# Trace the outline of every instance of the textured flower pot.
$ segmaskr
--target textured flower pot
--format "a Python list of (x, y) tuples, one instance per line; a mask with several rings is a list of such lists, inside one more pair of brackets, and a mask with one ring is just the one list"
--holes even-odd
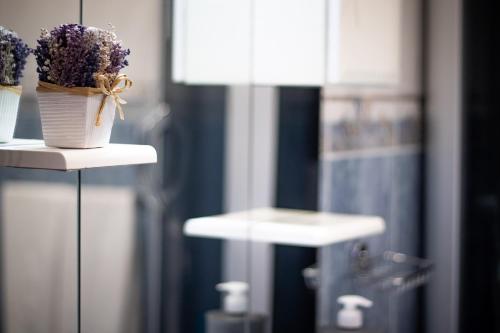
[(20, 94), (15, 92), (8, 89), (0, 89), (0, 142), (3, 143), (11, 141), (13, 138), (17, 117), (20, 98)]
[(47, 146), (63, 148), (96, 148), (105, 146), (109, 143), (115, 115), (116, 104), (112, 98), (107, 99), (101, 114), (101, 121), (99, 126), (96, 125), (97, 116), (103, 95), (84, 96), (65, 92), (55, 92), (37, 91), (39, 107), (41, 116), (42, 128), (44, 141)]

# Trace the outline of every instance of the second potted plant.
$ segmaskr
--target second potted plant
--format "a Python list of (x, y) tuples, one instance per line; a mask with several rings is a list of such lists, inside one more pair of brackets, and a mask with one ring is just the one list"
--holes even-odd
[(31, 51), (25, 43), (12, 31), (0, 26), (0, 143), (8, 142), (13, 139), (14, 132), (17, 118), (19, 104), (22, 88), (20, 84), (20, 80), (26, 63), (26, 59)]
[(129, 64), (126, 58), (131, 51), (124, 49), (113, 31), (73, 24), (63, 24), (49, 31), (43, 29), (35, 51), (39, 81), (37, 92), (42, 124), (43, 137), (47, 146), (66, 148), (91, 148), (102, 147), (109, 143), (110, 137), (115, 115), (115, 109), (119, 111), (120, 116), (123, 120), (121, 105), (126, 103), (119, 95), (133, 84), (126, 75), (118, 73)]

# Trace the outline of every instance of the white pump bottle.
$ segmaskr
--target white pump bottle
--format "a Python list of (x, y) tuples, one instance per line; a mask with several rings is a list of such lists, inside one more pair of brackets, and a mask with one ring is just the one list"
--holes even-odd
[(247, 312), (248, 308), (248, 283), (244, 282), (234, 281), (229, 282), (220, 283), (216, 285), (216, 290), (225, 293), (223, 297), (223, 310), (224, 312), (233, 314), (238, 313), (243, 313)]
[(338, 312), (337, 319), (337, 327), (341, 329), (356, 330), (362, 328), (363, 324), (363, 313), (358, 307), (363, 307), (368, 308), (372, 306), (373, 302), (363, 297), (356, 295), (345, 295), (338, 298), (338, 303), (342, 304), (343, 308)]
[(222, 292), (222, 309), (209, 311), (206, 314), (206, 333), (241, 333), (245, 332), (254, 333), (265, 333), (267, 325), (267, 318), (263, 315), (259, 314), (249, 313), (249, 306), (248, 295), (249, 287), (248, 283), (239, 281), (222, 282), (216, 285), (216, 290)]

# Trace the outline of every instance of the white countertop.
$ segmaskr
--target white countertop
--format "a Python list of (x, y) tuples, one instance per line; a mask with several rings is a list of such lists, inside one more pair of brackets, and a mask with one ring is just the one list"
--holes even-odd
[(157, 163), (157, 157), (156, 151), (152, 146), (144, 145), (116, 144), (110, 144), (103, 148), (85, 149), (66, 149), (45, 147), (43, 140), (20, 139), (14, 139), (13, 141), (4, 144), (0, 144), (0, 167), (12, 167), (55, 170), (76, 170), (92, 168)]
[(321, 212), (269, 208), (261, 208), (253, 210), (199, 218), (194, 218), (187, 221), (184, 226), (184, 233), (190, 236), (261, 242), (289, 245), (319, 247), (353, 239), (380, 234), (385, 231), (385, 221), (380, 217), (359, 215), (337, 214)]

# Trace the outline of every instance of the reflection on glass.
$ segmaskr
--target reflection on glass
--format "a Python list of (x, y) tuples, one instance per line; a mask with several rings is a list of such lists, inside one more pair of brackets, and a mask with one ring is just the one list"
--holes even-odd
[[(0, 168), (0, 193), (2, 298), (1, 329), (5, 332), (74, 332), (76, 325), (76, 215), (77, 209), (76, 172), (69, 172)], [(0, 13), (0, 25), (14, 31), (33, 49), (42, 28), (50, 28), (62, 23), (77, 21), (79, 16), (79, 2), (62, 0), (50, 1), (19, 0), (3, 4)], [(14, 135), (17, 138), (41, 138), (41, 128), (35, 89), (38, 79), (34, 57), (29, 55), (22, 79), (18, 82), (22, 86), (17, 123)]]
[[(290, 0), (285, 7), (279, 0), (206, 1), (192, 0), (85, 0), (80, 14), (80, 2), (19, 0), (0, 11), (0, 25), (14, 29), (34, 48), (42, 27), (51, 30), (61, 24), (82, 22), (87, 32), (97, 28), (114, 30), (126, 49), (129, 66), (121, 70), (134, 84), (119, 96), (129, 103), (123, 106), (124, 120), (115, 119), (110, 142), (154, 145), (159, 153), (158, 165), (85, 170), (83, 174), (82, 214), (83, 218), (82, 327), (87, 332), (215, 333), (228, 317), (238, 316), (238, 330), (257, 322), (255, 330), (293, 333), (313, 331), (316, 326), (331, 326), (335, 318), (337, 296), (357, 292), (375, 301), (377, 312), (371, 312), (366, 319), (396, 332), (397, 300), (373, 290), (359, 289), (349, 277), (352, 239), (377, 234), (366, 241), (368, 249), (415, 252), (419, 246), (417, 237), (400, 236), (418, 234), (420, 131), (419, 81), (416, 72), (416, 27), (402, 29), (412, 44), (399, 67), (399, 15), (399, 0), (385, 1), (392, 10), (373, 5), (354, 8), (348, 1), (337, 1), (334, 9), (321, 0)], [(5, 332), (69, 332), (75, 327), (74, 266), (75, 173), (2, 170), (1, 181), (3, 268), (7, 289), (4, 311)], [(33, 57), (28, 57), (16, 137), (42, 138), (35, 88), (38, 78)], [(388, 222), (385, 235), (380, 218), (369, 219), (379, 226), (375, 233), (362, 222), (358, 233), (321, 228), (333, 217), (313, 212), (380, 215)], [(379, 39), (365, 40), (375, 24), (371, 11), (391, 17), (379, 32), (393, 45), (383, 49), (382, 75), (368, 55)], [(353, 49), (362, 54), (366, 67), (338, 58)], [(325, 87), (325, 81), (364, 83), (366, 87)], [(188, 228), (190, 222), (210, 221), (210, 227), (197, 234)], [(88, 79), (66, 78), (60, 82), (76, 85), (88, 85)], [(415, 295), (404, 301), (408, 316), (414, 313)], [(301, 273), (305, 269), (312, 285), (316, 290), (308, 290)], [(328, 37), (342, 35), (342, 50)], [(359, 223), (359, 219), (344, 216), (343, 225)], [(388, 87), (372, 86), (374, 82), (389, 82)], [(348, 15), (341, 20), (332, 20), (334, 15)], [(351, 68), (363, 68), (363, 73), (352, 73)], [(401, 85), (393, 85), (401, 75)]]
[[(71, 1), (59, 0), (46, 2), (31, 0), (21, 0), (19, 1), (14, 1), (2, 6), (0, 13), (0, 25), (8, 28), (14, 31), (33, 49), (36, 45), (36, 41), (39, 37), (42, 28), (49, 29), (63, 23), (72, 22), (77, 22), (79, 17), (79, 2), (75, 0)], [(38, 80), (38, 75), (36, 71), (36, 63), (32, 55), (28, 57), (24, 75), (20, 82), (23, 88), (20, 104), (15, 134), (15, 137), (22, 138), (42, 138), (40, 120), (35, 90)]]
[(1, 205), (2, 279), (2, 329), (6, 332), (74, 332), (76, 319), (76, 213), (77, 209), (76, 172), (67, 173), (52, 171), (1, 168), (0, 173)]

